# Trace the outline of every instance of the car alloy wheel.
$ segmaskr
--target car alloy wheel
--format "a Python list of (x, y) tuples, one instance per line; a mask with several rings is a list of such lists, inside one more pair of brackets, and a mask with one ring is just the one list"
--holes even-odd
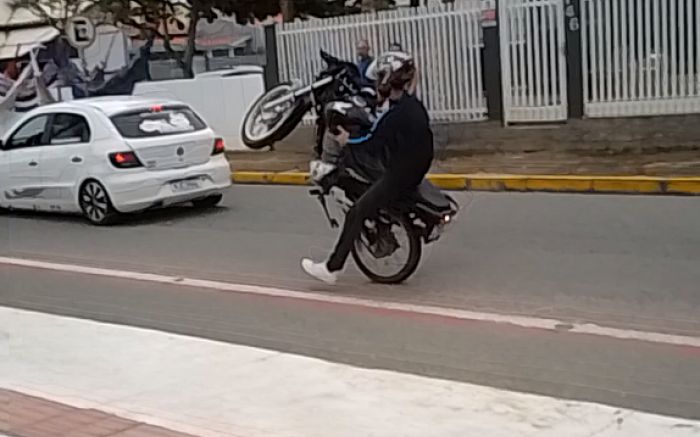
[(105, 189), (98, 181), (89, 181), (83, 185), (80, 194), (80, 205), (83, 212), (90, 221), (95, 224), (107, 224), (114, 217), (115, 213)]

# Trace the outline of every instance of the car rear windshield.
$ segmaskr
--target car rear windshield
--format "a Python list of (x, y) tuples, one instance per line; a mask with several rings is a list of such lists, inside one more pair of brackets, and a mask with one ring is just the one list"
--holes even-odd
[(111, 117), (113, 123), (121, 135), (125, 138), (136, 138), (153, 137), (198, 131), (206, 128), (204, 121), (200, 118), (189, 108), (185, 106), (173, 106), (165, 107), (155, 106), (151, 108), (146, 108), (136, 111), (132, 111), (118, 114)]

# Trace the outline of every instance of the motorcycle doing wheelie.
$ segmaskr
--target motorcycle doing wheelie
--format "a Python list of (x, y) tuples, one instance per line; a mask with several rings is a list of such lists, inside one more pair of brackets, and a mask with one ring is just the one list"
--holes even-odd
[[(322, 113), (325, 106), (332, 101), (354, 98), (371, 108), (374, 104), (376, 93), (370, 88), (364, 87), (361, 73), (355, 64), (336, 58), (321, 50), (320, 55), (326, 66), (311, 85), (302, 86), (298, 83), (282, 83), (270, 89), (251, 105), (244, 118), (241, 133), (244, 144), (251, 149), (260, 149), (272, 146), (286, 137), (300, 124), (306, 114), (312, 111), (317, 115)], [(317, 145), (322, 141), (322, 135), (325, 129), (323, 116), (316, 116)], [(321, 150), (317, 147), (319, 155)]]
[[(425, 179), (416, 189), (403, 195), (399, 200), (382, 209), (372, 218), (365, 220), (359, 237), (355, 240), (351, 251), (354, 261), (363, 274), (375, 282), (389, 284), (402, 283), (416, 271), (422, 256), (423, 244), (429, 244), (438, 240), (448, 225), (452, 223), (459, 210), (458, 204)], [(344, 215), (384, 172), (386, 157), (383, 149), (369, 143), (346, 146), (336, 168), (327, 174), (316, 174), (312, 164), (312, 177), (318, 186), (312, 192), (318, 199), (332, 227), (338, 227), (338, 220), (332, 217), (328, 205), (328, 198), (332, 199)], [(331, 132), (337, 132), (338, 125), (349, 132), (351, 137), (364, 137), (371, 133), (374, 121), (367, 116), (365, 109), (350, 102), (332, 102), (326, 109), (324, 117)]]
[[(248, 128), (258, 141), (278, 141), (288, 134), (312, 107), (317, 113), (315, 154), (320, 158), (326, 129), (333, 131), (340, 125), (354, 137), (367, 135), (373, 127), (372, 108), (374, 104), (371, 93), (361, 91), (361, 74), (355, 65), (321, 53), (327, 66), (313, 85), (295, 90), (291, 84), (285, 84), (271, 90), (252, 106), (244, 124), (244, 141)], [(454, 200), (426, 180), (415, 190), (381, 211), (374, 217), (365, 221), (360, 237), (353, 243), (352, 256), (357, 266), (368, 278), (377, 283), (394, 284), (407, 280), (418, 269), (424, 245), (437, 241), (459, 211), (459, 206)], [(338, 228), (338, 220), (332, 216), (328, 203), (329, 198), (344, 215), (382, 173), (384, 157), (378, 152), (361, 147), (349, 146), (343, 149), (342, 156), (333, 171), (317, 174), (313, 168), (319, 161), (312, 163), (312, 178), (316, 185), (311, 194), (317, 197), (332, 227)], [(267, 122), (274, 132), (252, 129), (253, 125)], [(280, 111), (275, 115), (261, 115), (266, 111)]]

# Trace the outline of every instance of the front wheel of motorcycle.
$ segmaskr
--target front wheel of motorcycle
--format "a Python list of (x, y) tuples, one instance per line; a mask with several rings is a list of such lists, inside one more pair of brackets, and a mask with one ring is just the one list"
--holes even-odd
[(272, 88), (255, 101), (246, 113), (242, 127), (242, 138), (245, 145), (252, 149), (259, 149), (269, 146), (283, 139), (292, 132), (311, 108), (311, 104), (307, 98), (294, 98), (294, 86), (288, 82)]
[(422, 245), (419, 233), (416, 228), (406, 216), (390, 217), (385, 220), (370, 221), (366, 222), (361, 235), (355, 242), (352, 249), (353, 259), (362, 273), (375, 283), (386, 284), (398, 284), (405, 281), (414, 274), (418, 267), (422, 256)]

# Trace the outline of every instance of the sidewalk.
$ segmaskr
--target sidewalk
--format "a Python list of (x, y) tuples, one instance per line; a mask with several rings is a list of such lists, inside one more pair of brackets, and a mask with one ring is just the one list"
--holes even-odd
[(94, 409), (83, 409), (0, 388), (0, 418), (0, 437), (144, 437), (192, 437), (192, 436), (105, 413)]
[[(448, 151), (438, 152), (429, 179), (440, 188), (450, 190), (545, 192), (700, 195), (700, 152), (680, 148), (660, 153), (638, 154), (621, 151), (605, 153), (562, 152), (504, 153), (476, 153), (468, 155), (462, 151)], [(281, 151), (231, 152), (227, 154), (231, 165), (233, 182), (244, 184), (304, 185), (309, 183), (308, 165), (312, 155), (306, 152)]]
[[(433, 126), (435, 149), (435, 164), (432, 174), (474, 174), (612, 176), (700, 177), (700, 115), (682, 116), (642, 118), (569, 120), (566, 124), (531, 125), (505, 128), (498, 122), (439, 124)], [(229, 154), (236, 171), (261, 171), (272, 172), (307, 171), (315, 138), (313, 126), (301, 126), (276, 145), (274, 152), (234, 152)]]
[[(449, 174), (501, 174), (524, 175), (568, 175), (589, 176), (593, 175), (683, 177), (688, 176), (700, 176), (700, 152), (681, 149), (662, 153), (639, 154), (626, 152), (594, 153), (575, 152), (491, 153), (470, 153), (466, 151), (446, 151), (437, 153), (432, 173)], [(309, 152), (278, 150), (273, 151), (229, 152), (227, 155), (235, 172), (277, 172), (308, 171), (308, 166), (312, 156), (310, 147)]]
[[(700, 428), (699, 422), (592, 403), (522, 393), (471, 384), (336, 363), (286, 353), (137, 328), (5, 308), (0, 308), (0, 332), (6, 332), (10, 354), (0, 361), (0, 381), (3, 415), (10, 420), (11, 428), (0, 430), (14, 437), (186, 437), (139, 421), (144, 421), (202, 437), (356, 437), (370, 434), (379, 437), (460, 437), (471, 436), (512, 437), (530, 435), (541, 437), (622, 437), (695, 436)], [(51, 399), (61, 404), (19, 394), (20, 392)], [(68, 407), (62, 403), (69, 403), (82, 408)], [(116, 417), (95, 410), (107, 410)]]

